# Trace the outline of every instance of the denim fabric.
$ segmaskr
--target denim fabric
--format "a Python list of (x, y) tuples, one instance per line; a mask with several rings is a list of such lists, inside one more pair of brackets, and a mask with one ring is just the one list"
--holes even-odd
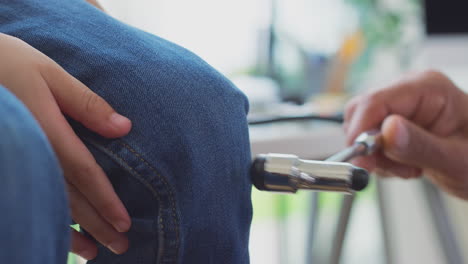
[(248, 105), (246, 98), (233, 84), (194, 54), (170, 42), (119, 22), (81, 0), (0, 0), (0, 31), (18, 37), (52, 58), (68, 71), (109, 102), (116, 110), (133, 120), (133, 128), (130, 134), (122, 139), (108, 140), (91, 133), (79, 125), (73, 124), (76, 131), (88, 146), (111, 180), (116, 190), (132, 217), (129, 252), (121, 256), (116, 256), (101, 246), (98, 257), (90, 263), (249, 263), (248, 240), (252, 212), (250, 196), (251, 186), (248, 174), (250, 159), (250, 151), (246, 116)]
[(57, 160), (45, 136), (37, 123), (29, 112), (17, 98), (4, 88), (0, 86), (0, 235), (0, 263), (29, 264), (57, 264), (66, 262), (69, 245), (69, 226), (70, 221), (63, 177)]

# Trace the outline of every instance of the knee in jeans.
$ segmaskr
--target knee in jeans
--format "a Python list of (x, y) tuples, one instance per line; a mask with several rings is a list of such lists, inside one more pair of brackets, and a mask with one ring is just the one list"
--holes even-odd
[[(112, 59), (112, 66), (95, 69), (100, 74), (89, 80), (84, 76), (80, 78), (120, 112), (132, 119), (133, 127), (129, 135), (118, 141), (99, 141), (94, 153), (99, 164), (104, 167), (117, 191), (132, 216), (135, 239), (130, 241), (139, 245), (135, 250), (151, 249), (156, 246), (171, 249), (161, 256), (170, 257), (175, 252), (182, 252), (181, 258), (204, 259), (200, 245), (211, 245), (211, 251), (224, 256), (225, 252), (246, 256), (248, 232), (251, 216), (249, 168), (250, 160), (250, 151), (246, 118), (248, 103), (245, 96), (227, 79), (192, 53), (165, 41), (153, 38), (152, 45), (135, 47), (145, 55), (139, 56), (124, 50)], [(164, 240), (143, 239), (137, 229), (146, 230), (155, 224), (148, 219), (157, 219), (162, 225), (148, 234), (164, 234)], [(121, 168), (116, 168), (115, 162), (120, 163)], [(109, 162), (107, 156), (114, 160)]]
[(157, 39), (152, 47), (140, 47), (145, 55), (140, 57), (124, 52), (112, 61), (113, 68), (106, 71), (106, 68), (100, 70), (100, 77), (95, 79), (92, 87), (121, 112), (132, 119), (134, 136), (145, 136), (146, 143), (139, 140), (138, 144), (145, 144), (145, 148), (154, 145), (153, 140), (164, 138), (160, 151), (164, 151), (164, 146), (170, 146), (172, 152), (190, 151), (196, 149), (202, 149), (211, 142), (217, 142), (236, 141), (235, 145), (245, 145), (248, 140), (246, 124), (246, 116), (248, 109), (248, 103), (246, 97), (227, 79), (195, 55), (186, 50), (168, 42)]

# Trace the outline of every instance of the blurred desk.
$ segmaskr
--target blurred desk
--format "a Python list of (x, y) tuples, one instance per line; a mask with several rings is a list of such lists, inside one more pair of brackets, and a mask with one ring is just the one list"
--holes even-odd
[[(401, 264), (424, 263), (428, 264), (461, 263), (454, 261), (454, 257), (446, 254), (454, 251), (447, 251), (442, 238), (443, 234), (454, 230), (457, 245), (461, 252), (464, 263), (468, 263), (468, 251), (464, 250), (468, 247), (468, 203), (442, 193), (442, 207), (434, 211), (433, 203), (434, 193), (428, 194), (427, 184), (420, 180), (404, 180), (393, 178), (391, 179), (378, 179), (378, 193), (381, 219), (386, 243), (387, 264)], [(252, 155), (264, 153), (287, 153), (296, 155), (302, 158), (317, 159), (323, 159), (340, 150), (345, 146), (344, 134), (340, 126), (335, 124), (313, 121), (308, 122), (295, 122), (254, 126), (250, 128)], [(422, 60), (413, 67), (414, 70), (423, 70), (429, 68), (440, 70), (449, 76), (461, 89), (468, 92), (468, 64), (446, 64)], [(386, 76), (377, 79), (375, 83), (365, 86), (370, 88), (381, 87), (401, 74), (396, 73), (391, 77), (388, 72), (384, 71)], [(449, 221), (449, 229), (440, 227), (436, 216), (443, 217), (444, 214)]]
[[(379, 179), (379, 201), (382, 224), (386, 231), (387, 257), (387, 264), (426, 263), (431, 264), (456, 263), (450, 260), (450, 256), (446, 256), (440, 235), (441, 230), (437, 226), (433, 210), (431, 206), (431, 201), (421, 180), (403, 180), (394, 178), (385, 180)], [(264, 153), (287, 153), (296, 155), (302, 158), (317, 159), (323, 159), (340, 150), (345, 146), (344, 134), (340, 125), (330, 123), (313, 121), (295, 122), (251, 126), (250, 131), (252, 155)], [(463, 254), (464, 259), (468, 259), (468, 252), (462, 249), (468, 248), (468, 203), (447, 195), (443, 192), (443, 201), (446, 205), (451, 228), (455, 233), (458, 246)], [(439, 69), (448, 75), (463, 90), (468, 91), (468, 64), (467, 67), (454, 66), (450, 67), (446, 66)], [(440, 210), (443, 215), (446, 210)], [(424, 69), (424, 67), (419, 67), (415, 69)]]
[(250, 138), (252, 150), (252, 155), (271, 153), (285, 153), (297, 155), (302, 158), (317, 159), (323, 159), (333, 154), (342, 149), (345, 145), (344, 133), (340, 125), (318, 121), (306, 121), (302, 122), (292, 122), (272, 124), (258, 125), (250, 127)]
[[(276, 215), (267, 221), (256, 221), (255, 217), (252, 225), (250, 245), (251, 249), (251, 263), (269, 263), (273, 264), (292, 263), (304, 263), (306, 254), (305, 250), (311, 248), (304, 244), (306, 240), (306, 231), (308, 227), (308, 204), (310, 192), (290, 196), (267, 193), (256, 194), (254, 190), (254, 213), (266, 206), (271, 206)], [(292, 154), (307, 159), (324, 159), (342, 149), (345, 145), (345, 138), (341, 125), (322, 121), (302, 121), (298, 122), (290, 122), (255, 125), (250, 127), (250, 138), (253, 157), (259, 154), (274, 153)], [(300, 206), (306, 203), (306, 209), (299, 214), (291, 214), (296, 206)], [(269, 202), (261, 204), (255, 197)], [(278, 212), (285, 210), (284, 211), (279, 217)], [(294, 203), (291, 199), (295, 199)]]

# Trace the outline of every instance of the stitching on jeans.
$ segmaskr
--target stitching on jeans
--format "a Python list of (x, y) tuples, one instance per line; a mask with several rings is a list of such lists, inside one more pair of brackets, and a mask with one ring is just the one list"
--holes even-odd
[[(101, 146), (111, 153), (116, 158), (120, 161), (124, 163), (132, 172), (136, 174), (141, 182), (151, 191), (158, 201), (158, 203), (161, 203), (161, 199), (160, 199), (159, 195), (155, 189), (145, 180), (144, 179), (141, 174), (140, 174), (123, 159), (114, 152), (108, 148), (104, 146)], [(164, 233), (164, 231), (163, 229), (159, 230)], [(164, 240), (163, 243), (164, 245)]]
[(130, 151), (143, 162), (160, 178), (166, 186), (170, 196), (172, 211), (172, 215), (175, 220), (176, 224), (175, 230), (176, 232), (176, 238), (177, 246), (178, 248), (179, 242), (179, 220), (176, 214), (176, 206), (174, 196), (172, 190), (164, 177), (163, 177), (137, 152), (127, 144), (123, 141), (119, 141), (119, 143)]
[[(120, 140), (116, 140), (119, 144), (131, 152), (151, 170), (158, 178), (160, 180), (163, 182), (167, 189), (169, 198), (171, 201), (172, 216), (175, 222), (175, 232), (176, 236), (175, 255), (175, 263), (177, 263), (179, 248), (180, 244), (179, 225), (179, 220), (176, 214), (176, 208), (175, 201), (172, 190), (169, 185), (165, 178), (160, 175), (155, 168), (150, 165), (139, 153), (127, 144)], [(116, 158), (126, 165), (133, 173), (137, 175), (139, 180), (147, 187), (150, 189), (150, 190), (160, 203), (161, 201), (159, 194), (153, 186), (147, 181), (144, 178), (138, 171), (127, 163), (123, 158), (118, 155), (113, 151), (106, 146), (101, 145), (96, 143), (95, 141), (88, 138), (83, 138), (87, 141), (99, 148), (103, 148), (110, 153)], [(159, 215), (159, 224), (163, 237), (163, 246), (165, 241), (164, 236), (165, 232), (164, 231), (165, 226), (162, 222), (162, 219)], [(162, 260), (165, 257), (161, 256)], [(161, 252), (163, 254), (165, 253)]]
[[(145, 180), (144, 180), (143, 176), (139, 173), (131, 166), (124, 160), (114, 152), (108, 148), (104, 146), (103, 146), (105, 149), (112, 153), (115, 157), (128, 166), (129, 169), (139, 177), (140, 181), (142, 181), (146, 187), (148, 187), (157, 199), (160, 204), (161, 202), (161, 200), (157, 191)], [(161, 227), (157, 229), (164, 234), (165, 233), (164, 228), (163, 226), (159, 226)], [(166, 241), (162, 241), (164, 246), (164, 242)]]
[[(173, 197), (173, 193), (167, 182), (164, 177), (163, 177), (134, 149), (124, 142), (118, 140), (118, 143), (127, 149), (131, 152), (146, 165), (147, 165), (154, 174), (163, 182), (166, 187), (168, 191), (171, 202), (172, 216), (175, 221), (176, 244), (175, 248), (178, 253), (180, 240), (179, 239), (179, 221), (176, 215), (176, 209), (175, 200)], [(105, 146), (102, 146), (113, 154), (119, 159), (123, 162), (136, 174), (141, 178), (144, 177), (139, 173), (131, 166), (124, 160), (114, 152)], [(159, 196), (156, 190), (150, 184), (145, 181), (147, 186), (151, 188), (152, 191), (155, 195), (160, 202)], [(165, 227), (163, 223), (162, 218), (158, 217), (160, 218), (160, 226), (164, 234), (164, 229)], [(176, 258), (177, 261), (177, 255)]]

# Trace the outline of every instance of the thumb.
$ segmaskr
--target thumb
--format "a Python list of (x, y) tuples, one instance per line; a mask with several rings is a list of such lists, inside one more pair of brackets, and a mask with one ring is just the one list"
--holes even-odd
[(124, 136), (131, 130), (131, 121), (127, 118), (117, 113), (106, 101), (64, 70), (59, 65), (54, 64), (56, 67), (46, 69), (43, 75), (61, 110), (75, 120), (81, 123), (87, 128), (96, 132), (103, 136), (111, 138)]
[(425, 168), (445, 171), (448, 165), (454, 162), (449, 158), (454, 155), (451, 152), (451, 144), (447, 140), (436, 136), (400, 116), (393, 115), (385, 119), (382, 128), (382, 132), (384, 140), (384, 152), (386, 156), (393, 160), (406, 165), (414, 166), (420, 168)]

